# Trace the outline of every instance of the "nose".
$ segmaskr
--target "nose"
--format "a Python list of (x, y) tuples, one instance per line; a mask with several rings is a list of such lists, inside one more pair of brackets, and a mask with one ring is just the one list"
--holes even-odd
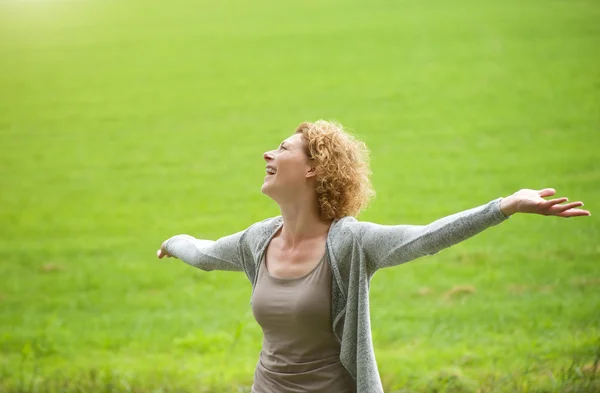
[(272, 152), (268, 151), (263, 154), (263, 157), (266, 162), (268, 162), (272, 161), (274, 157), (273, 156)]

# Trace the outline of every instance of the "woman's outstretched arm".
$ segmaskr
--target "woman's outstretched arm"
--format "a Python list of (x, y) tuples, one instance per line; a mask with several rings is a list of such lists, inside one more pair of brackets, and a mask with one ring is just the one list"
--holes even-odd
[(590, 212), (577, 208), (583, 206), (582, 202), (565, 203), (568, 198), (558, 198), (549, 200), (543, 199), (556, 194), (554, 189), (533, 190), (525, 189), (519, 191), (508, 197), (494, 200), (485, 205), (448, 216), (427, 225), (420, 226), (406, 225), (388, 226), (364, 222), (360, 222), (358, 234), (361, 243), (369, 260), (370, 267), (375, 270), (385, 267), (394, 266), (427, 255), (434, 254), (444, 249), (467, 239), (494, 225), (501, 223), (511, 215), (517, 213), (527, 213), (565, 217), (588, 216)]
[(170, 238), (163, 243), (157, 253), (158, 258), (169, 257), (175, 257), (190, 265), (194, 266), (206, 271), (215, 270), (238, 271), (243, 271), (240, 248), (240, 243), (245, 230), (219, 239), (215, 241), (197, 239), (188, 235), (178, 235)]

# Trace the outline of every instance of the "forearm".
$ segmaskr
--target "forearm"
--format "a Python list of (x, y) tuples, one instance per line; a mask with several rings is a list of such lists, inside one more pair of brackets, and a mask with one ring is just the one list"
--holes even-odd
[(203, 245), (208, 246), (215, 241), (203, 240), (197, 239), (189, 235), (182, 234), (174, 236), (165, 241), (164, 248), (168, 255), (177, 258), (190, 265), (199, 267), (202, 257), (201, 249)]
[(188, 264), (207, 271), (214, 270), (239, 271), (243, 270), (239, 249), (239, 245), (241, 232), (236, 234), (224, 237), (216, 241), (197, 239), (188, 235), (178, 235), (169, 239), (163, 243), (163, 247), (167, 255), (175, 257), (183, 261)]
[(484, 205), (448, 216), (438, 220), (426, 226), (421, 230), (416, 232), (414, 236), (413, 242), (427, 254), (434, 254), (446, 248), (461, 242), (480, 233), (484, 230), (500, 223), (509, 217), (501, 209), (503, 199), (497, 199)]

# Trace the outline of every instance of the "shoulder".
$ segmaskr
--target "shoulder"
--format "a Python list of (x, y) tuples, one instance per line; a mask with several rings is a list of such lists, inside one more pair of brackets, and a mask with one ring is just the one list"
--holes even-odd
[(253, 224), (244, 231), (243, 238), (244, 242), (248, 244), (255, 252), (261, 249), (271, 238), (275, 234), (282, 224), (283, 220), (281, 216), (275, 216), (277, 217), (272, 217)]
[(347, 246), (357, 240), (360, 234), (360, 222), (355, 218), (351, 216), (346, 216), (333, 222), (329, 235), (329, 238), (333, 247), (340, 247)]
[(254, 235), (252, 236), (269, 235), (269, 236), (273, 233), (280, 227), (283, 221), (282, 216), (277, 216), (275, 217), (271, 217), (255, 223), (250, 226), (247, 230), (248, 234)]
[(334, 221), (332, 225), (331, 234), (337, 236), (352, 235), (350, 234), (356, 235), (356, 231), (360, 231), (361, 226), (363, 223), (352, 216), (347, 216), (340, 219)]

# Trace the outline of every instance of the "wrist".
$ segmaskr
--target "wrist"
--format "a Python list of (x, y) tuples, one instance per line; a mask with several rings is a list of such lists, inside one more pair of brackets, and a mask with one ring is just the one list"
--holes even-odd
[(503, 214), (508, 217), (516, 213), (517, 212), (516, 205), (517, 207), (517, 202), (513, 196), (509, 196), (509, 197), (502, 198), (500, 202), (500, 209)]

